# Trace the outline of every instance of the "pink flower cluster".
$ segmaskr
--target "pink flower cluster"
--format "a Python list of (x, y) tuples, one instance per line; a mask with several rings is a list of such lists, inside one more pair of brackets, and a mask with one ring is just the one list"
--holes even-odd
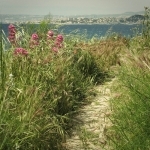
[[(59, 48), (62, 48), (63, 46), (63, 41), (64, 39), (62, 35), (60, 33), (58, 36), (57, 34), (56, 40), (55, 38), (54, 45), (53, 44), (52, 49), (54, 52), (58, 52)], [(51, 30), (50, 29), (47, 33), (47, 39), (50, 40), (54, 40), (54, 32)]]
[(37, 34), (35, 32), (33, 35), (32, 33), (31, 39), (37, 41), (38, 41), (39, 38)]
[(28, 51), (22, 48), (16, 48), (14, 51), (14, 55), (22, 55), (27, 56), (28, 55)]
[[(50, 29), (47, 33), (47, 42), (51, 50), (57, 53), (59, 50), (59, 49), (63, 47), (63, 43), (64, 39), (62, 35), (60, 34), (56, 36), (54, 36), (54, 32), (51, 30)], [(16, 29), (14, 25), (12, 24), (10, 24), (8, 28), (9, 34), (8, 38), (10, 42), (16, 46)], [(39, 37), (37, 33), (33, 33), (30, 39), (29, 44), (30, 48), (34, 48), (39, 45)], [(26, 49), (19, 47), (21, 48), (16, 48), (14, 51), (14, 55), (21, 55), (26, 56), (28, 55), (28, 51)]]
[(49, 30), (47, 34), (47, 39), (50, 40), (48, 39), (53, 40), (54, 39), (53, 35), (54, 37), (54, 32), (51, 30)]
[(38, 34), (34, 33), (33, 33), (31, 37), (30, 43), (30, 47), (33, 48), (35, 48), (33, 47), (39, 45), (39, 39)]
[(63, 37), (60, 33), (56, 38), (55, 44), (57, 48), (62, 48), (63, 46)]
[(62, 43), (63, 41), (63, 36), (60, 34), (59, 34), (56, 39), (59, 43)]
[(11, 23), (8, 27), (8, 34), (9, 34), (8, 38), (11, 43), (12, 44), (16, 44), (16, 38), (15, 33), (16, 35), (16, 29), (14, 25), (12, 24)]

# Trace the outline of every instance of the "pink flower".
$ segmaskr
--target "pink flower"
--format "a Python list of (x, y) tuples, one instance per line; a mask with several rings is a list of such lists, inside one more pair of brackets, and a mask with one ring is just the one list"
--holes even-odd
[(47, 33), (47, 40), (54, 40), (54, 36), (53, 38), (54, 32), (51, 30), (50, 29)]
[(34, 33), (35, 34), (32, 34), (30, 42), (30, 48), (34, 48), (35, 46), (39, 45), (39, 39), (38, 34)]
[(12, 24), (11, 23), (8, 27), (8, 29), (15, 29), (15, 26)]
[(14, 37), (16, 33), (14, 32), (9, 32), (9, 36), (13, 36)]
[(12, 44), (16, 44), (16, 36), (15, 38), (16, 31), (15, 26), (12, 24), (11, 23), (8, 27), (9, 32), (7, 33), (9, 34), (8, 38), (9, 40)]
[(22, 55), (27, 56), (28, 55), (28, 51), (22, 48), (16, 48), (14, 51), (14, 55)]
[(8, 29), (9, 33), (11, 32), (12, 33), (16, 33), (16, 29), (14, 28), (10, 28), (12, 29)]
[(8, 36), (9, 41), (13, 44), (17, 43), (16, 42), (15, 36)]
[(53, 37), (54, 33), (52, 30), (49, 30), (47, 34), (47, 36)]
[(56, 41), (55, 44), (56, 47), (61, 48), (63, 47), (63, 43), (62, 43), (58, 41)]
[(57, 41), (61, 43), (63, 42), (63, 37), (60, 33), (56, 38), (56, 42)]
[(39, 39), (38, 34), (34, 33), (33, 35), (32, 33), (31, 39), (34, 40), (38, 40)]

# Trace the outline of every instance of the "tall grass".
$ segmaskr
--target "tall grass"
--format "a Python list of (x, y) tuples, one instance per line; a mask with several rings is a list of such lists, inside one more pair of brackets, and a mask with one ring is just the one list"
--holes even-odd
[[(150, 83), (150, 49), (147, 44), (150, 40), (149, 35), (150, 28), (149, 20), (146, 21), (148, 22), (144, 22), (144, 27), (143, 34), (140, 38), (139, 36), (134, 38), (130, 40), (130, 46), (127, 53), (123, 56), (122, 61), (122, 65), (119, 70), (117, 75), (118, 79), (117, 87), (116, 89), (114, 85), (114, 91), (120, 94), (112, 99), (112, 107), (113, 113), (111, 118), (113, 125), (110, 131), (109, 136), (113, 144), (115, 150), (150, 150), (150, 121), (149, 117), (150, 113)], [(150, 10), (146, 7), (146, 20)]]
[(115, 144), (115, 149), (120, 149), (124, 150), (135, 149), (146, 150), (150, 149), (149, 145), (150, 145), (149, 123), (150, 125), (149, 119), (150, 95), (149, 91), (150, 89), (149, 82), (150, 78), (149, 73), (150, 70), (147, 68), (146, 70), (138, 69), (134, 66), (130, 69), (129, 66), (127, 66), (121, 70), (120, 71), (119, 80), (123, 82), (119, 85), (118, 85), (120, 89), (116, 92), (120, 92), (120, 96), (113, 99), (113, 120), (115, 132), (115, 136), (111, 137)]
[[(22, 28), (18, 31), (16, 36), (18, 40), (16, 45), (13, 45), (5, 51), (5, 47), (4, 42), (1, 42), (1, 79), (0, 84), (2, 85), (0, 89), (0, 95), (1, 99), (0, 108), (0, 149), (4, 150), (15, 149), (20, 149), (60, 150), (65, 149), (64, 142), (65, 144), (65, 136), (71, 122), (72, 113), (76, 111), (80, 104), (87, 98), (92, 86), (96, 82), (95, 77), (100, 78), (103, 76), (102, 71), (97, 65), (93, 56), (87, 51), (86, 53), (82, 48), (75, 50), (74, 45), (75, 41), (65, 40), (62, 48), (60, 48), (58, 53), (52, 50), (53, 41), (47, 43), (46, 35), (46, 30), (49, 29), (45, 22), (40, 25), (39, 29), (37, 32), (39, 36), (39, 44), (31, 48), (29, 43), (31, 30)], [(18, 47), (22, 47), (28, 51), (28, 55), (16, 55), (14, 50)]]

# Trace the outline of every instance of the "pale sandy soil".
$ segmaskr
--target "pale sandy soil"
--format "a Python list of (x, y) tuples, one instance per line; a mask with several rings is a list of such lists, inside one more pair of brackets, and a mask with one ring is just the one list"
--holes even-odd
[(112, 150), (112, 149), (106, 135), (107, 129), (111, 126), (111, 122), (109, 118), (109, 117), (111, 113), (111, 109), (109, 101), (112, 98), (113, 94), (111, 89), (113, 84), (115, 80), (115, 78), (110, 81), (105, 83), (104, 85), (100, 85), (95, 87), (98, 93), (96, 97), (92, 99), (92, 101), (88, 104), (84, 106), (80, 109), (78, 114), (75, 118), (75, 119), (77, 123), (76, 127), (73, 130), (72, 135), (67, 137), (66, 143), (68, 150)]

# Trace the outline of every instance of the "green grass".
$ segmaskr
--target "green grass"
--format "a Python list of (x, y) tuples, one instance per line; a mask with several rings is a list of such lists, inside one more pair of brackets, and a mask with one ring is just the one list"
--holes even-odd
[[(29, 42), (33, 29), (32, 24), (29, 28), (17, 27), (21, 30), (17, 31), (18, 45), (11, 45), (5, 36), (1, 32), (0, 51), (0, 85), (1, 83), (0, 92), (0, 149), (5, 150), (20, 149), (18, 150), (28, 149), (42, 150), (46, 149), (53, 150), (65, 150), (65, 139), (71, 128), (73, 115), (78, 109), (88, 98), (92, 93), (92, 89), (94, 85), (104, 82), (107, 77), (114, 76), (118, 79), (113, 91), (119, 93), (119, 96), (114, 97), (111, 102), (112, 106), (112, 114), (110, 118), (113, 124), (108, 130), (107, 135), (114, 150), (150, 150), (150, 124), (149, 117), (150, 113), (149, 109), (150, 105), (150, 50), (149, 46), (150, 38), (149, 9), (145, 10), (145, 19), (143, 23), (143, 32), (142, 36), (136, 36), (132, 39), (128, 39), (115, 34), (107, 37), (106, 39), (95, 39), (90, 41), (84, 40), (79, 36), (74, 37), (70, 35), (65, 36), (62, 49), (61, 47), (58, 53), (53, 52), (52, 49), (54, 42), (47, 42), (46, 32), (50, 29), (54, 29), (54, 26), (49, 26), (47, 21), (43, 21), (37, 29), (39, 37), (39, 45), (31, 49)], [(21, 47), (28, 50), (28, 56), (15, 56), (14, 51), (16, 47)], [(86, 149), (86, 139), (93, 138), (94, 135), (90, 135), (85, 133), (81, 135)], [(54, 30), (57, 36), (58, 30)], [(6, 51), (4, 50), (9, 47)]]
[(150, 110), (149, 112), (150, 102), (150, 96), (149, 89), (150, 91), (149, 80), (150, 82), (149, 69), (148, 71), (144, 71), (136, 68), (130, 68), (127, 66), (119, 71), (119, 82), (122, 82), (118, 86), (119, 89), (116, 91), (120, 93), (120, 96), (112, 100), (112, 107), (114, 112), (111, 119), (112, 119), (113, 124), (112, 131), (115, 131), (115, 134), (111, 136), (112, 141), (115, 143), (115, 149), (122, 150), (138, 149), (143, 150), (148, 150), (150, 149), (149, 144), (150, 146), (150, 125), (149, 116)]
[[(122, 57), (121, 66), (116, 75), (118, 79), (117, 83), (114, 86), (114, 92), (119, 93), (119, 96), (114, 97), (111, 102), (112, 106), (113, 113), (110, 118), (113, 124), (113, 125), (109, 131), (108, 137), (111, 139), (113, 146), (115, 150), (150, 150), (150, 122), (149, 118), (150, 112), (150, 84), (149, 86), (150, 80), (150, 49), (147, 44), (148, 41), (150, 41), (150, 35), (146, 34), (146, 38), (144, 35), (140, 37), (136, 37), (130, 40), (129, 48), (126, 54)], [(149, 31), (149, 25), (148, 23), (145, 29)]]
[[(103, 72), (96, 63), (94, 57), (87, 51), (82, 50), (82, 47), (74, 54), (74, 44), (76, 41), (71, 41), (66, 38), (64, 42), (64, 47), (60, 49), (58, 53), (53, 52), (52, 49), (53, 42), (49, 43), (46, 42), (46, 36), (40, 33), (46, 32), (47, 26), (42, 24), (38, 32), (40, 38), (39, 45), (32, 49), (29, 44), (30, 34), (24, 28), (16, 34), (20, 39), (17, 44), (18, 46), (13, 45), (6, 51), (1, 49), (1, 79), (0, 84), (2, 85), (0, 89), (0, 95), (1, 99), (0, 108), (0, 149), (4, 150), (5, 149), (41, 149), (60, 150), (65, 149), (64, 142), (65, 144), (65, 138), (70, 127), (72, 115), (88, 96), (90, 94), (91, 88), (96, 82), (95, 78), (104, 78)], [(14, 49), (17, 47), (22, 47), (28, 50), (28, 56), (14, 55)], [(1, 48), (5, 46), (4, 43), (1, 43)]]

